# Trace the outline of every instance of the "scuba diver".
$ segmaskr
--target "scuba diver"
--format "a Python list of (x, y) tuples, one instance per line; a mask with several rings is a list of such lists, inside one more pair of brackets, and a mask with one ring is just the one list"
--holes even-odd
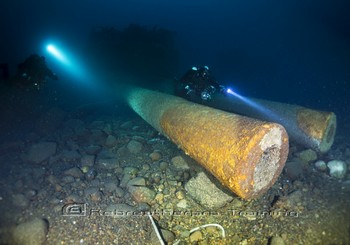
[(175, 89), (175, 93), (176, 95), (187, 99), (193, 101), (198, 101), (199, 97), (202, 102), (210, 101), (215, 93), (220, 93), (224, 94), (225, 86), (219, 84), (211, 74), (207, 65), (200, 68), (194, 67), (187, 71), (184, 75), (178, 82)]
[(12, 80), (12, 83), (20, 87), (27, 87), (34, 86), (38, 90), (41, 88), (42, 84), (46, 82), (48, 77), (49, 78), (54, 80), (58, 80), (58, 76), (54, 73), (47, 67), (44, 56), (40, 56), (36, 54), (32, 54), (23, 62), (18, 65), (16, 74)]

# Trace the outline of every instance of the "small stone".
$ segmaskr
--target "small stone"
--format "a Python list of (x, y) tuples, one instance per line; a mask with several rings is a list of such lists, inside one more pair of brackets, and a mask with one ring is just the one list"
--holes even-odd
[(117, 188), (117, 184), (112, 182), (107, 182), (109, 183), (105, 183), (103, 192), (105, 193), (109, 193), (110, 194), (114, 192)]
[(74, 168), (71, 168), (65, 171), (64, 172), (65, 175), (71, 176), (75, 178), (82, 178), (84, 175), (82, 171), (77, 167), (72, 167)]
[(128, 190), (135, 201), (139, 203), (141, 202), (145, 202), (146, 203), (151, 204), (151, 203), (155, 197), (156, 193), (152, 190), (146, 187), (142, 186), (129, 186)]
[(90, 167), (88, 166), (83, 166), (80, 168), (83, 173), (86, 174), (90, 169)]
[(35, 218), (34, 220), (30, 221), (20, 224), (15, 228), (13, 232), (13, 237), (16, 245), (17, 244), (38, 245), (44, 244), (46, 240), (46, 236), (48, 232), (49, 226), (49, 225), (48, 221), (43, 219)]
[(201, 172), (195, 178), (191, 178), (185, 185), (185, 189), (186, 189), (189, 195), (190, 195), (203, 206), (207, 208), (212, 209), (220, 208), (224, 206), (233, 199), (232, 197), (222, 191), (207, 177), (205, 173)]
[(118, 186), (115, 190), (115, 196), (119, 198), (120, 198), (124, 197), (125, 193), (124, 189), (123, 189), (119, 187)]
[(165, 170), (168, 168), (168, 163), (166, 162), (161, 162), (159, 166), (160, 166), (160, 169), (164, 171)]
[(317, 156), (316, 152), (310, 149), (308, 149), (303, 151), (302, 151), (298, 153), (297, 154), (298, 158), (304, 162), (307, 163), (317, 160)]
[(111, 135), (108, 135), (107, 139), (106, 140), (105, 145), (108, 147), (112, 147), (116, 145), (117, 144), (117, 140), (115, 136)]
[(96, 162), (96, 166), (97, 166), (103, 169), (110, 170), (114, 169), (118, 167), (119, 167), (118, 160), (115, 158), (98, 158)]
[(300, 162), (296, 161), (289, 161), (291, 162), (286, 162), (285, 167), (285, 171), (287, 175), (291, 180), (295, 180), (301, 175), (303, 171), (302, 170), (302, 166)]
[(162, 156), (159, 152), (155, 151), (153, 152), (148, 156), (150, 157), (152, 161), (156, 161), (160, 160)]
[(187, 204), (187, 200), (183, 199), (182, 200), (178, 202), (176, 206), (179, 208), (186, 209), (188, 205)]
[(69, 175), (70, 176), (64, 176), (61, 180), (62, 182), (66, 184), (71, 183), (73, 183), (75, 181), (74, 177), (73, 177)]
[(185, 195), (183, 191), (177, 191), (175, 194), (177, 198), (177, 199), (181, 200), (185, 198)]
[(54, 186), (55, 185), (59, 183), (60, 183), (60, 181), (57, 177), (53, 175), (49, 175), (46, 179), (49, 183), (50, 184)]
[(137, 178), (134, 178), (128, 181), (128, 185), (135, 186), (145, 186), (146, 184), (146, 182), (144, 178), (140, 177), (135, 177)]
[(80, 161), (81, 166), (88, 166), (90, 167), (94, 165), (95, 161), (95, 156), (93, 155), (83, 155)]
[(142, 169), (146, 171), (150, 170), (150, 165), (148, 164), (143, 164), (142, 167)]
[(97, 175), (97, 171), (93, 168), (89, 169), (85, 174), (85, 179), (89, 181), (93, 180), (95, 179)]
[(101, 146), (97, 145), (90, 145), (86, 147), (85, 150), (86, 154), (93, 155), (95, 155), (99, 153), (101, 149)]
[(186, 161), (182, 156), (176, 156), (171, 159), (171, 161), (172, 163), (175, 168), (181, 170), (185, 170), (189, 169), (188, 163)]
[(173, 232), (169, 231), (170, 230), (161, 229), (160, 231), (165, 241), (169, 244), (175, 240), (175, 236)]
[(316, 161), (315, 164), (316, 169), (318, 169), (320, 171), (325, 171), (327, 168), (327, 164), (322, 160), (318, 160), (320, 161)]
[(101, 191), (95, 191), (97, 192), (93, 192), (90, 196), (90, 199), (94, 202), (100, 202), (102, 200), (102, 196), (103, 196)]
[(270, 244), (273, 245), (285, 245), (285, 243), (283, 239), (279, 236), (276, 236), (272, 237)]
[(70, 151), (66, 150), (64, 150), (61, 155), (60, 160), (66, 162), (75, 162), (73, 163), (80, 161), (81, 157), (81, 156), (78, 151), (74, 150)]
[(126, 174), (128, 174), (132, 176), (134, 176), (138, 173), (138, 169), (134, 167), (126, 167), (123, 169), (123, 173)]
[(141, 143), (135, 140), (131, 140), (127, 145), (127, 149), (128, 149), (130, 153), (134, 154), (138, 154), (142, 150), (143, 146)]
[(163, 193), (160, 193), (156, 194), (156, 195), (154, 199), (157, 203), (162, 204), (164, 201), (164, 194)]
[(62, 190), (62, 186), (58, 184), (57, 184), (53, 187), (55, 187), (55, 192), (61, 192)]
[(44, 142), (40, 143), (32, 145), (29, 151), (27, 156), (27, 160), (31, 163), (39, 164), (40, 163), (48, 159), (48, 158), (56, 153), (57, 145), (55, 142)]
[(200, 231), (196, 231), (192, 233), (189, 238), (191, 239), (189, 240), (193, 243), (197, 242), (203, 239), (203, 236), (201, 232)]
[(333, 160), (329, 162), (328, 161), (327, 165), (330, 171), (330, 176), (340, 179), (344, 178), (346, 174), (347, 168), (346, 162), (338, 160)]

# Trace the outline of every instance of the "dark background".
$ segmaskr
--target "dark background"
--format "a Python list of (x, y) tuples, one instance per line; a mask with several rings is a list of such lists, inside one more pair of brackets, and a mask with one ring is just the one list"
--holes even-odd
[[(32, 53), (46, 55), (43, 47), (49, 39), (58, 39), (69, 45), (71, 50), (86, 50), (86, 41), (90, 30), (95, 27), (112, 26), (116, 28), (124, 28), (132, 22), (149, 27), (158, 26), (176, 32), (176, 45), (180, 54), (180, 63), (173, 77), (179, 77), (191, 66), (208, 65), (217, 79), (222, 83), (232, 84), (242, 95), (303, 105), (308, 107), (336, 112), (341, 119), (349, 113), (350, 49), (350, 28), (349, 1), (344, 0), (322, 1), (288, 1), (239, 1), (235, 0), (209, 1), (198, 1), (130, 0), (126, 1), (96, 0), (34, 0), (30, 1), (14, 0), (0, 3), (0, 62), (9, 62), (11, 73), (15, 72), (16, 65)], [(49, 67), (55, 70), (54, 64)]]

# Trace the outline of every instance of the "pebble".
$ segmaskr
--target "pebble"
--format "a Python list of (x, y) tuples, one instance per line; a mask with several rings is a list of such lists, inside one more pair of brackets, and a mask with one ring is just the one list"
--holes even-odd
[(333, 160), (329, 162), (328, 161), (327, 165), (330, 171), (330, 176), (340, 179), (344, 178), (346, 174), (347, 168), (346, 162), (338, 160)]
[(197, 242), (203, 239), (203, 236), (201, 232), (200, 231), (196, 231), (192, 233), (189, 238), (191, 239), (189, 240), (193, 243)]
[(79, 162), (81, 158), (81, 155), (75, 150), (70, 151), (66, 150), (64, 150), (61, 155), (60, 158), (61, 161), (66, 162)]
[(136, 154), (140, 153), (143, 147), (143, 145), (139, 142), (135, 140), (131, 140), (127, 145), (127, 149), (128, 149), (130, 153), (135, 154)]
[(115, 196), (119, 198), (120, 198), (124, 197), (125, 193), (124, 189), (123, 189), (119, 187), (118, 186), (115, 190)]
[(224, 206), (233, 199), (232, 197), (222, 191), (212, 183), (210, 179), (206, 175), (204, 172), (200, 172), (195, 178), (191, 178), (185, 185), (185, 188), (189, 195), (190, 195), (203, 206), (210, 209), (220, 208)]
[(149, 169), (150, 171), (150, 165), (148, 164), (143, 164), (142, 166), (142, 170), (148, 171)]
[(56, 184), (60, 183), (60, 180), (55, 176), (51, 174), (52, 175), (50, 175), (46, 178), (47, 182), (48, 182), (52, 185), (56, 185)]
[(323, 160), (319, 160), (315, 162), (315, 166), (317, 170), (318, 169), (320, 171), (325, 171), (327, 169), (327, 165)]
[(99, 202), (101, 201), (103, 196), (102, 192), (98, 190), (99, 191), (94, 192), (90, 194), (90, 199), (94, 202)]
[(306, 163), (310, 163), (309, 162), (317, 160), (317, 156), (316, 152), (310, 149), (308, 149), (303, 151), (302, 151), (298, 153), (297, 154), (298, 158), (301, 160)]
[(62, 183), (66, 184), (71, 183), (75, 181), (74, 177), (70, 176), (64, 176), (61, 180)]
[(152, 152), (149, 156), (150, 157), (152, 161), (156, 161), (160, 160), (162, 156), (158, 151), (156, 151)]
[(118, 160), (115, 158), (98, 158), (96, 162), (96, 166), (101, 168), (104, 169), (111, 170), (116, 168), (119, 167)]
[(156, 195), (155, 191), (143, 186), (129, 186), (128, 190), (135, 201), (139, 203), (144, 202), (150, 204), (151, 204)]
[(99, 153), (102, 147), (98, 145), (90, 145), (86, 147), (85, 150), (86, 154), (91, 155), (95, 155)]
[(93, 180), (95, 179), (97, 175), (97, 171), (93, 168), (89, 169), (85, 174), (85, 179), (89, 181)]
[(98, 145), (102, 145), (106, 142), (107, 134), (101, 130), (99, 129), (91, 129), (90, 131), (90, 135), (88, 139), (86, 140), (92, 142)]
[(172, 163), (175, 168), (181, 170), (185, 170), (189, 169), (188, 163), (186, 161), (183, 157), (184, 156), (176, 156), (171, 159), (171, 161)]
[(129, 180), (127, 185), (136, 186), (145, 186), (146, 184), (146, 180), (144, 178), (140, 177), (135, 177), (137, 178), (134, 178), (130, 180)]
[(134, 176), (138, 173), (138, 169), (134, 167), (126, 167), (123, 169), (123, 173), (126, 174), (128, 174), (132, 176)]
[(111, 135), (108, 135), (108, 137), (106, 139), (105, 145), (108, 147), (112, 147), (116, 145), (117, 144), (117, 140), (115, 136)]
[(285, 245), (285, 243), (283, 239), (279, 236), (276, 236), (272, 237), (270, 244), (271, 245)]
[(93, 166), (95, 162), (95, 157), (96, 159), (95, 155), (83, 155), (81, 158), (80, 162), (81, 166), (89, 166), (89, 167)]
[(36, 218), (32, 220), (24, 223), (19, 224), (14, 230), (13, 233), (13, 237), (16, 245), (17, 244), (40, 245), (45, 243), (47, 232), (48, 234), (49, 225), (48, 221), (43, 219)]
[(79, 203), (81, 202), (81, 198), (76, 194), (74, 193), (72, 194), (71, 194), (65, 198), (65, 202), (68, 203)]
[(286, 168), (284, 168), (287, 175), (291, 180), (296, 180), (302, 173), (303, 172), (301, 163), (298, 161), (289, 161), (291, 162), (286, 162), (285, 167)]
[(177, 199), (181, 200), (185, 198), (185, 193), (182, 191), (177, 191), (175, 194), (177, 198)]
[(186, 208), (188, 207), (187, 202), (187, 200), (183, 199), (179, 201), (176, 206), (179, 208), (187, 209)]
[(108, 194), (112, 194), (117, 188), (117, 184), (112, 182), (109, 182), (104, 184), (104, 189), (103, 191)]
[(161, 162), (159, 166), (162, 171), (166, 170), (168, 167), (168, 163), (166, 162)]
[(68, 169), (64, 171), (64, 175), (73, 176), (71, 177), (78, 178), (82, 178), (84, 175), (82, 171), (78, 167), (74, 167), (69, 169)]
[[(168, 230), (162, 229), (160, 229), (160, 233), (161, 233), (163, 239), (165, 240), (166, 244), (173, 244), (171, 243), (175, 240), (175, 236), (174, 233)], [(159, 241), (155, 232), (153, 231), (152, 230), (151, 237), (152, 244), (159, 244)]]

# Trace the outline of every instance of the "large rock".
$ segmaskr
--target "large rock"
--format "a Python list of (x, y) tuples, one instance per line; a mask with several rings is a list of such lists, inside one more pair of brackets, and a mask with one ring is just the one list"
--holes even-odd
[(224, 206), (234, 198), (226, 194), (218, 188), (211, 181), (202, 171), (196, 177), (191, 179), (186, 183), (185, 188), (193, 199), (200, 203), (203, 206), (210, 209), (215, 209), (220, 208)]
[(14, 244), (19, 245), (40, 245), (45, 243), (48, 230), (49, 226), (47, 220), (36, 218), (37, 219), (20, 224), (14, 229), (13, 234)]
[(48, 159), (48, 158), (56, 153), (57, 145), (55, 142), (43, 142), (36, 144), (32, 145), (28, 152), (27, 159), (29, 162), (38, 164)]

